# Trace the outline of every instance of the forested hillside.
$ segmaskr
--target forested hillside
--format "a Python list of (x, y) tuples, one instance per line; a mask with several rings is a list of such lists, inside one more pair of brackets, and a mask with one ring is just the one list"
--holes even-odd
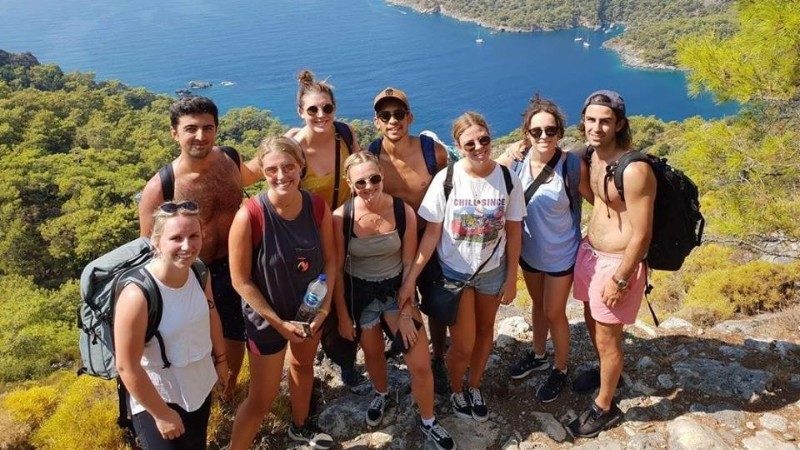
[[(79, 297), (76, 279), (85, 263), (137, 235), (135, 196), (147, 179), (178, 152), (169, 135), (168, 107), (173, 99), (114, 81), (97, 81), (92, 73), (64, 73), (55, 65), (40, 65), (32, 55), (13, 55), (0, 51), (0, 255), (0, 290), (3, 294), (0, 320), (0, 392), (12, 392), (0, 398), (0, 445), (33, 446), (46, 449), (89, 448), (83, 437), (93, 432), (98, 449), (121, 445), (112, 425), (115, 405), (109, 385), (83, 377), (76, 379), (73, 372), (77, 355), (75, 313)], [(635, 146), (663, 156), (690, 175), (699, 185), (708, 241), (717, 242), (696, 250), (680, 273), (656, 273), (653, 299), (663, 318), (671, 313), (705, 325), (722, 319), (782, 308), (800, 302), (800, 263), (791, 259), (800, 249), (800, 78), (800, 1), (765, 0), (741, 2), (736, 11), (738, 31), (723, 40), (712, 34), (678, 41), (678, 61), (689, 71), (691, 90), (709, 90), (720, 99), (741, 101), (743, 108), (738, 116), (709, 122), (695, 117), (682, 122), (664, 122), (652, 117), (632, 118)], [(218, 143), (233, 145), (250, 156), (261, 137), (283, 132), (286, 127), (267, 111), (248, 108), (232, 110), (221, 119)], [(355, 123), (364, 142), (373, 134), (368, 123)], [(785, 255), (781, 264), (762, 259), (765, 253)], [(571, 139), (581, 139), (574, 129), (569, 132)], [(677, 5), (697, 4), (688, 0)]]

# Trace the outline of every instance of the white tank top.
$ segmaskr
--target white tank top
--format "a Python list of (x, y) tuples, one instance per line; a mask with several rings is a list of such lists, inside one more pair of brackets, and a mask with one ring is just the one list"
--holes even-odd
[[(176, 404), (188, 412), (196, 411), (204, 402), (217, 380), (211, 352), (209, 309), (205, 295), (194, 273), (190, 273), (185, 285), (179, 288), (172, 288), (165, 285), (154, 276), (163, 300), (163, 309), (161, 321), (158, 329), (163, 339), (167, 357), (172, 364), (168, 369), (163, 369), (163, 362), (157, 340), (154, 338), (145, 344), (141, 364), (155, 387), (165, 402)], [(131, 413), (135, 414), (144, 411), (144, 407), (131, 395)]]

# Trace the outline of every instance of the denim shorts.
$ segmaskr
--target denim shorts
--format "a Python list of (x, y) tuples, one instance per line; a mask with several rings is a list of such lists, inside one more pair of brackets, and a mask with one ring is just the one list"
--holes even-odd
[[(507, 266), (504, 258), (502, 263), (496, 268), (478, 274), (471, 280), (466, 285), (472, 287), (479, 293), (483, 295), (498, 295), (503, 288), (506, 277)], [(441, 266), (443, 276), (452, 281), (465, 281), (470, 278), (473, 274), (465, 274), (456, 271), (442, 263)]]
[(390, 298), (388, 297), (382, 300), (380, 299), (375, 299), (365, 307), (361, 314), (359, 325), (362, 329), (369, 329), (379, 324), (381, 317), (384, 313), (399, 313), (399, 307), (396, 298)]

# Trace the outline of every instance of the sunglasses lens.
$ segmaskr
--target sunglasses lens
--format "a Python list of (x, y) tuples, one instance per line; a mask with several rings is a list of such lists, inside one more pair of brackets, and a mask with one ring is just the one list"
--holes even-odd
[(331, 114), (334, 110), (334, 105), (332, 104), (326, 104), (322, 107), (322, 111), (326, 114)]
[(379, 184), (382, 180), (382, 179), (381, 175), (377, 174), (375, 175), (374, 175), (369, 178), (369, 182), (373, 185), (375, 185)]
[(361, 179), (354, 182), (354, 186), (358, 189), (363, 189), (365, 188), (367, 183), (366, 181), (367, 180)]
[(398, 110), (393, 113), (396, 120), (401, 121), (405, 119), (406, 115), (406, 111), (402, 110)]
[(487, 135), (480, 138), (479, 137), (479, 142), (482, 146), (486, 146), (490, 144), (491, 143), (491, 139), (490, 136)]
[(388, 123), (392, 116), (391, 112), (387, 111), (380, 111), (377, 115), (378, 119), (385, 123)]
[(177, 209), (182, 209), (191, 212), (195, 212), (199, 209), (197, 204), (195, 202), (191, 201), (184, 201), (186, 202), (179, 203), (176, 205)]
[(318, 111), (319, 110), (317, 106), (314, 105), (307, 107), (306, 112), (310, 115), (316, 115)]
[(558, 131), (558, 128), (556, 127), (546, 127), (545, 130), (546, 135), (551, 137), (557, 135)]

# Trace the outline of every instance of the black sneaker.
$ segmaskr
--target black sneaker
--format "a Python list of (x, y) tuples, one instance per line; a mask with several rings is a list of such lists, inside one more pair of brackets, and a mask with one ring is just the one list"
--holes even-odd
[(420, 419), (419, 424), (421, 431), (425, 434), (426, 438), (434, 443), (437, 449), (442, 450), (452, 450), (456, 448), (456, 446), (450, 434), (435, 420), (432, 426), (428, 427)]
[(600, 373), (599, 368), (593, 368), (579, 374), (572, 383), (572, 389), (574, 393), (582, 394), (591, 393), (600, 386)]
[(458, 417), (468, 419), (473, 419), (472, 410), (470, 404), (466, 397), (465, 391), (460, 393), (452, 393), (450, 398), (453, 411)]
[(482, 395), (480, 389), (470, 387), (469, 390), (465, 391), (465, 397), (470, 404), (472, 416), (476, 421), (481, 422), (488, 420), (488, 408)]
[(509, 370), (512, 379), (521, 379), (526, 377), (534, 371), (541, 371), (550, 368), (550, 364), (546, 355), (541, 358), (537, 358), (533, 352), (529, 350), (525, 354), (521, 360), (511, 366)]
[(328, 434), (316, 432), (308, 424), (298, 427), (291, 423), (288, 429), (288, 435), (292, 440), (305, 443), (315, 449), (319, 449), (323, 450), (328, 449), (333, 446), (333, 439)]
[(544, 403), (548, 403), (555, 400), (563, 389), (567, 379), (567, 373), (563, 372), (559, 369), (553, 368), (550, 373), (546, 381), (536, 390), (536, 396), (538, 400)]
[(571, 422), (567, 427), (567, 431), (574, 437), (580, 437), (591, 438), (595, 437), (601, 432), (611, 427), (621, 421), (623, 414), (616, 404), (612, 402), (611, 407), (608, 411), (603, 411), (592, 401), (592, 405), (588, 408), (578, 417)]
[(442, 395), (446, 395), (450, 390), (448, 375), (444, 359), (431, 359), (431, 365), (434, 381), (434, 390), (436, 394)]
[(366, 422), (368, 426), (372, 427), (381, 423), (383, 419), (384, 413), (388, 399), (388, 395), (381, 394), (376, 392), (374, 397), (369, 406), (366, 413)]

